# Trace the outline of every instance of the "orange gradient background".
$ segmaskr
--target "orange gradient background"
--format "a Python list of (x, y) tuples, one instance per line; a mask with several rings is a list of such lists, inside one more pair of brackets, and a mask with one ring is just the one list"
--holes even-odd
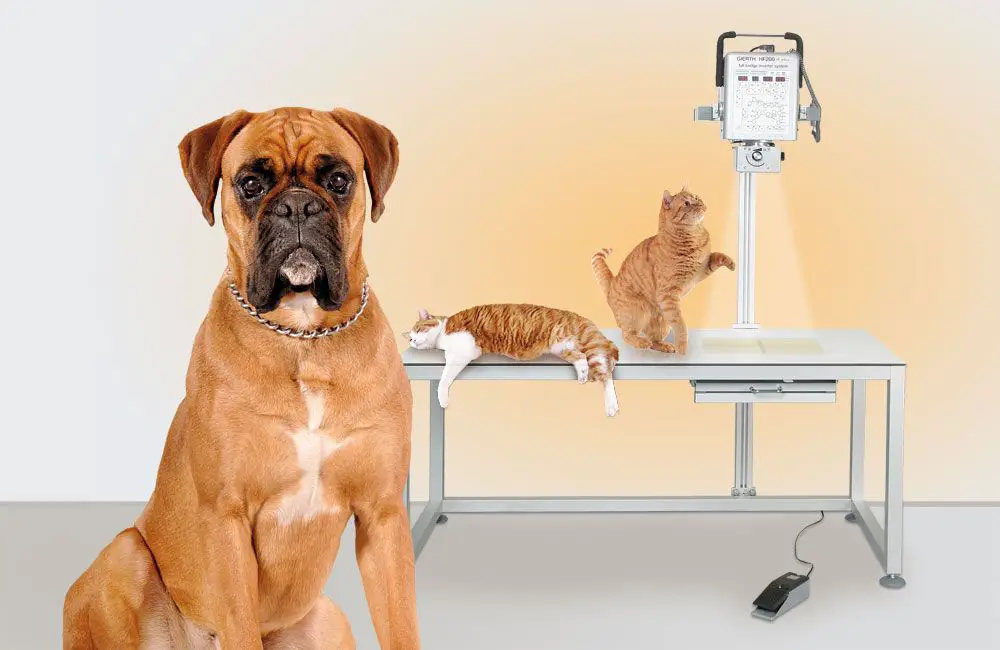
[[(997, 176), (997, 143), (983, 112), (1000, 98), (996, 85), (983, 87), (998, 62), (986, 28), (1000, 13), (968, 1), (935, 12), (897, 3), (644, 3), (541, 3), (545, 8), (503, 3), (451, 13), (407, 50), (411, 102), (371, 110), (397, 128), (404, 160), (385, 221), (370, 232), (368, 257), (392, 322), (408, 326), (419, 306), (445, 313), (485, 301), (531, 301), (575, 310), (608, 327), (615, 323), (589, 271), (589, 255), (601, 246), (614, 247), (613, 270), (632, 245), (655, 230), (660, 191), (688, 182), (709, 204), (708, 224), (718, 249), (736, 253), (736, 173), (716, 124), (692, 122), (693, 107), (713, 102), (714, 37), (730, 28), (748, 32), (797, 31), (804, 36), (807, 69), (824, 110), (823, 141), (816, 145), (803, 124), (799, 142), (789, 144), (781, 176), (759, 176), (757, 316), (764, 327), (865, 327), (908, 363), (904, 495), (911, 500), (1000, 498), (995, 475), (1000, 452), (996, 403), (999, 344), (995, 249), (1000, 233), (992, 183)], [(619, 382), (620, 416), (604, 419), (598, 387), (559, 383), (457, 382), (447, 414), (447, 490), (457, 494), (720, 494), (733, 485), (733, 408), (695, 404), (685, 383)], [(847, 483), (849, 386), (843, 385), (837, 405), (765, 406), (756, 409), (755, 480), (759, 493), (844, 494)], [(722, 272), (691, 293), (684, 306), (690, 326), (729, 327), (736, 315), (736, 275)], [(868, 494), (881, 496), (884, 425), (884, 384), (874, 384), (870, 395)], [(416, 388), (415, 441), (426, 439), (427, 386)]]
[[(282, 105), (353, 108), (392, 128), (400, 141), (401, 165), (382, 220), (366, 229), (365, 250), (375, 290), (396, 331), (407, 329), (422, 306), (440, 314), (491, 301), (533, 302), (574, 310), (609, 328), (615, 323), (590, 273), (589, 257), (599, 247), (613, 247), (613, 270), (634, 244), (655, 230), (660, 193), (686, 183), (709, 204), (707, 222), (717, 249), (736, 255), (736, 172), (717, 124), (693, 122), (693, 108), (714, 101), (714, 46), (719, 32), (799, 32), (804, 38), (807, 69), (824, 109), (823, 142), (815, 144), (804, 123), (779, 174), (759, 177), (757, 316), (765, 327), (865, 328), (908, 363), (904, 497), (909, 500), (1000, 500), (996, 367), (1000, 357), (996, 247), (1000, 236), (995, 184), (1000, 169), (994, 117), (1000, 96), (993, 32), (1000, 23), (1000, 5), (969, 0), (945, 3), (724, 1), (714, 2), (546, 2), (296, 3), (278, 13), (272, 3), (241, 2), (239, 11), (198, 2), (198, 21), (127, 4), (102, 9), (98, 105), (102, 180), (107, 190), (99, 287), (108, 299), (135, 291), (135, 282), (114, 271), (140, 264), (150, 293), (174, 309), (169, 319), (138, 302), (119, 306), (100, 384), (98, 447), (116, 449), (117, 462), (99, 454), (95, 494), (100, 498), (147, 498), (166, 430), (180, 396), (191, 342), (223, 263), (223, 229), (207, 229), (177, 165), (176, 144), (187, 131), (237, 108), (260, 110)], [(695, 405), (686, 382), (619, 382), (620, 415), (605, 418), (599, 388), (567, 382), (457, 382), (447, 414), (447, 489), (450, 495), (536, 495), (727, 494), (733, 482), (733, 408), (725, 405)], [(843, 385), (837, 405), (771, 405), (756, 409), (755, 482), (760, 494), (844, 494), (847, 486), (849, 386)], [(722, 271), (695, 290), (683, 304), (690, 327), (729, 327), (736, 314), (736, 274)], [(881, 496), (885, 389), (876, 383), (870, 392), (868, 494)], [(426, 495), (428, 384), (414, 383), (414, 497)]]

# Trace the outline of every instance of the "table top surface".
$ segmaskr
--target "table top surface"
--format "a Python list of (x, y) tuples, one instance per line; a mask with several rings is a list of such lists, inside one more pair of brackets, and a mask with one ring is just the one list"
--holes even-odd
[[(619, 328), (608, 328), (601, 331), (619, 347), (619, 366), (764, 365), (787, 366), (797, 365), (814, 366), (846, 365), (853, 366), (893, 366), (906, 364), (866, 331), (854, 329), (820, 330), (806, 329), (769, 329), (747, 330), (725, 329), (702, 329), (689, 331), (689, 349), (686, 355), (667, 354), (650, 350), (641, 350), (624, 343)], [(551, 355), (545, 355), (533, 361), (519, 361), (496, 355), (483, 355), (470, 365), (509, 366), (564, 364), (563, 360)], [(402, 353), (405, 366), (444, 366), (444, 356), (441, 350), (417, 350), (409, 348)]]

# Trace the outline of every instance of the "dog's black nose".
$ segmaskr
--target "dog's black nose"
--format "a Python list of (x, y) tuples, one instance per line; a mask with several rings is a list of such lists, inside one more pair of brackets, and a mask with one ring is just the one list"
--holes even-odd
[(297, 189), (292, 189), (285, 192), (275, 199), (271, 213), (279, 217), (298, 220), (314, 216), (324, 210), (322, 202), (312, 193), (307, 190)]

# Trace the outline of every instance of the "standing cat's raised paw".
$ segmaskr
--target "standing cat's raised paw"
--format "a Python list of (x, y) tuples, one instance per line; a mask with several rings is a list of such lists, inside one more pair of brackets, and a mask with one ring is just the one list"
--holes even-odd
[(668, 354), (672, 354), (677, 352), (677, 351), (674, 345), (668, 342), (661, 342), (659, 343), (651, 343), (651, 348), (657, 351), (663, 352)]
[(709, 265), (710, 269), (713, 272), (719, 268), (725, 267), (732, 271), (735, 271), (735, 263), (728, 255), (721, 253), (715, 252), (710, 255)]

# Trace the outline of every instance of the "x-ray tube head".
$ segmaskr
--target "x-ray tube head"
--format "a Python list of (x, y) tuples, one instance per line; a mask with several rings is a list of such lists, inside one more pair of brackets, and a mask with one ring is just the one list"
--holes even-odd
[(724, 97), (722, 115), (724, 139), (732, 141), (793, 141), (797, 139), (797, 128), (799, 117), (799, 82), (800, 61), (798, 53), (754, 53), (732, 52), (725, 56)]

